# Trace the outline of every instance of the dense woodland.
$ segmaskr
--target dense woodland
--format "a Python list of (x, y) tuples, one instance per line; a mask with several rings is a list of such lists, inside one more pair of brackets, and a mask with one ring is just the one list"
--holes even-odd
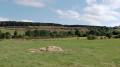
[(49, 23), (42, 23), (30, 22), (26, 22), (14, 21), (0, 21), (0, 25), (1, 27), (5, 26), (3, 27), (10, 26), (61, 26), (61, 24)]
[(53, 23), (44, 23), (32, 22), (28, 22), (14, 21), (0, 21), (0, 25), (1, 27), (12, 26), (58, 26), (71, 27), (81, 27), (85, 28), (83, 27), (87, 28), (91, 28), (104, 29), (108, 29), (108, 27), (104, 26), (97, 26), (83, 25), (65, 25)]

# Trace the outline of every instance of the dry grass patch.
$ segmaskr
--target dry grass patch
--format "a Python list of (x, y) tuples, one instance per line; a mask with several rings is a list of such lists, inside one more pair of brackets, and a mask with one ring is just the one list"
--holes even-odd
[(53, 46), (48, 46), (48, 47), (36, 49), (29, 49), (30, 52), (42, 51), (43, 52), (48, 51), (52, 52), (50, 51), (63, 51), (63, 49), (59, 47)]

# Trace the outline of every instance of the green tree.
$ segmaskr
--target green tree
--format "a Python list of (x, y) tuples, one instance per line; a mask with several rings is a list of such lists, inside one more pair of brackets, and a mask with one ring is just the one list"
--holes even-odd
[(116, 35), (120, 34), (120, 31), (116, 30), (115, 29), (112, 33), (114, 34), (112, 35)]
[(73, 36), (74, 34), (72, 31), (68, 31), (68, 35)]
[(119, 34), (114, 37), (115, 38), (120, 38), (120, 34)]
[(6, 39), (11, 39), (11, 35), (10, 32), (6, 32)]
[(33, 31), (27, 30), (25, 33), (26, 36), (32, 36), (33, 35), (32, 32)]
[(54, 34), (58, 34), (58, 32), (57, 31), (53, 31)]
[(50, 31), (42, 30), (40, 30), (40, 36), (48, 36), (46, 37), (50, 36)]
[(6, 38), (6, 33), (2, 33), (0, 36), (1, 40), (2, 39)]
[(59, 37), (63, 37), (63, 38), (68, 36), (68, 33), (64, 31), (60, 31), (59, 33)]
[(35, 37), (38, 36), (40, 36), (40, 31), (38, 30), (34, 30), (33, 32)]
[(2, 34), (2, 31), (0, 29), (0, 34)]
[(103, 36), (105, 36), (106, 32), (104, 29), (100, 31), (100, 35)]
[(96, 35), (96, 30), (92, 30), (94, 29), (90, 30), (89, 34), (92, 35)]
[(18, 31), (15, 31), (14, 34), (16, 37), (18, 35)]
[(57, 37), (58, 36), (58, 32), (56, 31), (52, 31), (54, 32), (50, 32), (50, 36), (53, 38)]
[(78, 30), (80, 29), (76, 29), (75, 34), (76, 35), (80, 37), (82, 36), (82, 33)]
[(106, 38), (107, 36), (110, 40), (112, 37), (112, 33), (110, 32), (108, 33), (106, 33)]
[(10, 32), (6, 32), (6, 35), (11, 35)]

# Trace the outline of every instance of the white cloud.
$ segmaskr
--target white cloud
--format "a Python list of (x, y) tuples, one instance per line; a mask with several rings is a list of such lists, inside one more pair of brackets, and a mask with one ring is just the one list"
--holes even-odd
[(79, 12), (72, 10), (65, 11), (61, 10), (53, 10), (57, 13), (63, 18), (66, 17), (64, 18), (75, 20), (86, 22), (93, 25), (102, 25), (106, 22), (112, 21), (115, 20), (113, 21), (118, 21), (120, 16), (120, 13), (116, 11), (116, 10), (120, 8), (120, 4), (119, 6), (120, 0), (101, 0), (101, 3), (98, 3), (97, 0), (86, 0), (86, 2), (88, 5), (88, 6), (84, 8), (84, 12), (85, 13), (81, 14)]
[(0, 17), (0, 21), (10, 21), (10, 19), (2, 17)]
[(28, 20), (21, 20), (19, 21), (26, 22), (34, 22), (36, 21)]
[(13, 20), (8, 18), (0, 17), (0, 21), (17, 21), (28, 22), (34, 22), (36, 21), (28, 20)]
[(120, 0), (102, 0), (103, 4), (108, 6), (112, 8), (112, 9), (116, 9), (120, 8), (120, 7), (119, 3), (120, 5)]
[(90, 5), (97, 3), (96, 2), (96, 0), (86, 0), (86, 2)]
[(20, 5), (28, 6), (37, 7), (45, 7), (45, 5), (42, 1), (44, 0), (14, 0), (15, 2), (16, 3)]
[(41, 8), (46, 6), (46, 2), (52, 2), (54, 0), (12, 0), (17, 4), (26, 6), (37, 7)]
[(65, 11), (59, 10), (55, 10), (54, 8), (53, 12), (54, 11), (60, 15), (62, 19), (63, 18), (69, 18), (75, 20), (79, 20), (80, 16), (81, 15), (77, 12), (72, 10)]
[[(105, 5), (92, 5), (93, 6), (87, 7), (84, 9), (84, 13), (83, 16), (80, 18), (82, 20), (87, 22), (90, 22), (91, 24), (93, 24), (93, 25), (98, 25), (99, 24), (99, 25), (102, 25), (103, 22), (112, 21), (112, 20), (118, 20), (118, 17), (117, 16), (120, 15), (120, 13), (110, 9), (109, 6), (105, 6)], [(96, 24), (96, 23), (98, 23)], [(82, 19), (81, 18), (82, 18)]]

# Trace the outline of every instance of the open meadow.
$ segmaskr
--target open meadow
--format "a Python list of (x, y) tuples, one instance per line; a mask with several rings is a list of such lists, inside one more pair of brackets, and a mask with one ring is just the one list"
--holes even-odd
[(120, 67), (120, 0), (0, 0), (0, 67)]
[[(0, 41), (0, 67), (120, 67), (120, 39), (113, 39), (95, 40), (88, 40), (85, 38), (60, 38), (56, 39), (48, 39), (30, 40), (4, 40)], [(38, 48), (45, 47), (48, 46), (56, 46), (60, 47), (65, 51), (57, 52), (30, 52), (29, 49), (33, 48), (37, 49)]]

